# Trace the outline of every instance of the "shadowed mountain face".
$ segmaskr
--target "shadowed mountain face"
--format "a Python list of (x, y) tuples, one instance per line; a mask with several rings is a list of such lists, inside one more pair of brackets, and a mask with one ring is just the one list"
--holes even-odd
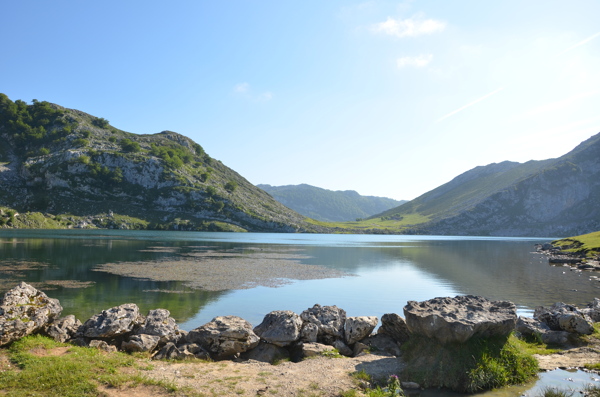
[(138, 135), (125, 132), (110, 126), (107, 120), (45, 102), (34, 101), (31, 105), (19, 100), (12, 102), (4, 93), (0, 95), (0, 205), (13, 208), (21, 212), (30, 211), (81, 216), (95, 216), (92, 221), (101, 227), (120, 227), (110, 224), (112, 213), (130, 216), (143, 220), (148, 228), (175, 228), (181, 230), (219, 230), (220, 225), (237, 230), (290, 232), (301, 231), (314, 231), (314, 227), (305, 223), (304, 217), (285, 207), (237, 173), (205, 153), (202, 147), (185, 136), (169, 131), (151, 135)]
[(388, 198), (371, 196), (361, 196), (355, 191), (333, 191), (304, 184), (298, 185), (277, 186), (265, 185), (256, 185), (268, 193), (281, 203), (299, 213), (305, 216), (318, 220), (328, 222), (337, 222), (354, 221), (358, 218), (365, 218), (402, 204), (407, 201), (399, 201)]
[(596, 134), (560, 158), (522, 163), (506, 162), (474, 168), (458, 176), (451, 181), (401, 206), (375, 216), (404, 216), (417, 213), (428, 217), (429, 221), (411, 229), (410, 233), (452, 235), (544, 236), (560, 236), (584, 234), (600, 229), (600, 134)]

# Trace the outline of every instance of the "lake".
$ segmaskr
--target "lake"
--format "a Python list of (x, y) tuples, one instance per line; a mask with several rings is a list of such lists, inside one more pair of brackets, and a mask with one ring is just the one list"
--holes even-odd
[[(424, 300), (440, 296), (470, 294), (511, 301), (517, 304), (519, 314), (530, 315), (535, 307), (562, 301), (582, 306), (597, 296), (600, 283), (589, 278), (589, 273), (573, 272), (567, 268), (550, 266), (544, 256), (535, 252), (534, 245), (553, 239), (477, 237), (288, 234), (88, 230), (1, 230), (0, 235), (0, 293), (4, 292), (22, 280), (33, 284), (61, 302), (64, 308), (63, 314), (74, 314), (83, 321), (104, 309), (131, 302), (138, 304), (144, 313), (153, 308), (167, 308), (184, 330), (191, 330), (219, 315), (237, 315), (257, 325), (268, 312), (275, 310), (290, 310), (300, 313), (316, 303), (341, 307), (351, 316), (370, 315), (379, 316), (392, 312), (403, 315), (402, 309), (408, 300)], [(244, 283), (236, 273), (228, 276), (212, 271), (229, 269), (252, 279)], [(226, 281), (239, 283), (232, 289), (221, 289)], [(301, 273), (290, 272), (298, 269), (311, 275), (306, 280)], [(131, 274), (122, 274), (121, 268), (133, 269)], [(255, 282), (269, 278), (273, 282)], [(160, 277), (152, 275), (158, 271), (162, 272)]]

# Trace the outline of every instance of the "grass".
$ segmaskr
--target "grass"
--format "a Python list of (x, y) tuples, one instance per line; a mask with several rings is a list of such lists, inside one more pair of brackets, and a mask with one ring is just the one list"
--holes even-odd
[(444, 387), (455, 391), (471, 393), (525, 382), (535, 376), (539, 369), (537, 361), (523, 348), (527, 345), (512, 335), (507, 338), (474, 338), (463, 344), (456, 344), (440, 345), (426, 338), (414, 337), (403, 345), (404, 355), (408, 367), (401, 376), (406, 380), (414, 381), (425, 387)]
[[(136, 364), (136, 359), (123, 353), (105, 353), (97, 349), (72, 346), (55, 342), (49, 338), (38, 336), (30, 336), (13, 343), (8, 350), (7, 355), (12, 365), (0, 373), (0, 394), (8, 396), (97, 396), (99, 392), (99, 386), (114, 388), (133, 387), (140, 385), (157, 386), (168, 392), (176, 392), (176, 387), (170, 383), (152, 381), (141, 376), (140, 371)], [(134, 371), (123, 371), (124, 368), (132, 368)]]
[(547, 387), (542, 392), (541, 396), (544, 397), (570, 397), (574, 395), (574, 391), (570, 390)]
[(583, 253), (589, 257), (600, 254), (600, 231), (558, 240), (552, 242), (553, 245), (561, 248), (564, 252), (573, 253)]

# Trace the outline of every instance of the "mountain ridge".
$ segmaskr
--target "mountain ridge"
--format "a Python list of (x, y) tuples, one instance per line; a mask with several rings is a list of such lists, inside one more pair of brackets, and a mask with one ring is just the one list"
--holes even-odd
[(201, 146), (183, 135), (170, 131), (139, 135), (126, 132), (110, 126), (108, 121), (83, 112), (36, 100), (31, 105), (19, 100), (12, 102), (5, 94), (0, 94), (0, 135), (5, 143), (0, 150), (0, 204), (22, 212), (35, 211), (91, 217), (98, 227), (104, 226), (98, 219), (107, 219), (109, 213), (117, 213), (142, 219), (147, 227), (186, 230), (219, 230), (218, 225), (230, 225), (236, 230), (292, 232), (326, 230), (307, 223), (304, 217), (285, 207), (263, 191), (250, 183), (238, 173), (206, 154)]
[(299, 213), (305, 216), (324, 222), (336, 222), (353, 221), (359, 218), (364, 218), (392, 207), (400, 205), (407, 201), (374, 196), (363, 196), (353, 190), (335, 191), (306, 184), (274, 186), (266, 184), (258, 184), (257, 187), (263, 189), (281, 203)]
[(526, 236), (563, 236), (583, 234), (600, 229), (600, 134), (596, 134), (580, 144), (569, 152), (558, 158), (521, 163), (509, 162), (495, 163), (474, 168), (456, 177), (447, 183), (401, 206), (371, 217), (402, 217), (418, 214), (428, 219), (409, 228), (411, 233), (430, 234)]

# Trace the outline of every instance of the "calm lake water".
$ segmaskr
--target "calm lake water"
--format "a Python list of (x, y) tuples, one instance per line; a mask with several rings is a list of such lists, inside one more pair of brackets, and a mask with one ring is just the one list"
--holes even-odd
[[(529, 315), (536, 306), (562, 301), (583, 306), (597, 296), (600, 283), (589, 279), (589, 273), (577, 273), (561, 267), (549, 266), (545, 257), (535, 252), (534, 245), (552, 239), (466, 237), (230, 233), (127, 231), (84, 230), (0, 230), (0, 276), (4, 283), (0, 284), (4, 291), (20, 280), (36, 283), (60, 280), (91, 282), (88, 286), (77, 288), (78, 284), (42, 288), (48, 295), (59, 299), (64, 308), (64, 314), (74, 314), (83, 321), (99, 311), (124, 303), (135, 302), (144, 311), (158, 307), (170, 310), (183, 329), (190, 330), (207, 322), (217, 315), (239, 315), (257, 326), (264, 315), (273, 310), (292, 310), (299, 313), (315, 304), (336, 305), (346, 310), (349, 316), (370, 315), (380, 316), (391, 311), (402, 315), (402, 309), (408, 300), (424, 300), (440, 296), (471, 294), (512, 301), (517, 304), (520, 314)], [(94, 271), (99, 265), (110, 263), (173, 259), (192, 252), (242, 252), (247, 256), (260, 255), (261, 250), (288, 253), (304, 264), (317, 265), (342, 271), (353, 276), (315, 280), (296, 280), (277, 288), (263, 287), (224, 291), (208, 291), (188, 288), (182, 281), (157, 282)]]
[[(315, 304), (336, 305), (346, 310), (348, 316), (373, 315), (380, 317), (391, 312), (403, 314), (402, 309), (408, 300), (424, 300), (436, 297), (463, 294), (481, 295), (493, 299), (510, 300), (517, 304), (519, 315), (530, 315), (535, 307), (562, 301), (582, 306), (599, 296), (600, 283), (589, 278), (591, 273), (572, 272), (567, 268), (550, 266), (546, 257), (536, 253), (533, 245), (554, 239), (469, 237), (289, 234), (76, 230), (1, 230), (0, 235), (0, 294), (22, 280), (38, 286), (51, 297), (58, 298), (64, 308), (63, 315), (74, 314), (83, 321), (104, 309), (130, 302), (138, 304), (144, 313), (153, 308), (167, 308), (184, 330), (191, 330), (219, 315), (237, 315), (257, 325), (268, 312), (275, 310), (292, 310), (299, 313)], [(276, 288), (264, 287), (237, 290), (211, 291), (189, 288), (184, 281), (157, 281), (121, 276), (97, 270), (99, 266), (109, 263), (175, 260), (194, 254), (197, 261), (209, 256), (232, 256), (231, 252), (260, 259), (263, 252), (275, 252), (292, 257), (301, 264), (320, 266), (352, 274), (344, 277), (309, 280), (289, 280), (288, 284)], [(542, 375), (542, 381), (522, 387), (504, 389), (500, 392), (487, 393), (485, 397), (527, 395), (554, 381), (568, 387), (567, 375), (555, 372)], [(583, 374), (587, 382), (591, 375)]]

